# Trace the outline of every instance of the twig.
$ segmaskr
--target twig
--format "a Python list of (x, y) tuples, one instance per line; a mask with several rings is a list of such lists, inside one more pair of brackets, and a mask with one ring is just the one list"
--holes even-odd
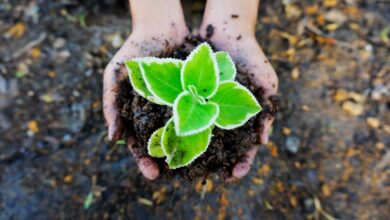
[(34, 47), (42, 43), (45, 39), (47, 35), (46, 33), (42, 33), (37, 39), (31, 41), (23, 47), (20, 49), (16, 51), (10, 56), (5, 58), (5, 61), (9, 61), (13, 59), (17, 58)]

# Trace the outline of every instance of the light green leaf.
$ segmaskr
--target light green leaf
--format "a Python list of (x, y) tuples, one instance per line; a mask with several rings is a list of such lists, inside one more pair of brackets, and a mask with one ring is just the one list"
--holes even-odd
[(84, 204), (83, 205), (85, 210), (89, 209), (89, 208), (94, 201), (94, 197), (92, 192), (90, 192), (87, 196), (84, 201)]
[(143, 78), (139, 64), (136, 60), (125, 60), (124, 63), (129, 75), (130, 81), (133, 88), (138, 94), (150, 101), (157, 104), (162, 104), (162, 102), (160, 101), (155, 97), (153, 95), (147, 88)]
[(174, 127), (174, 123), (172, 119), (168, 121), (168, 122), (164, 128), (162, 139), (162, 145), (163, 149), (167, 156), (166, 162), (167, 162), (170, 169), (174, 169), (186, 166), (192, 162), (202, 154), (206, 151), (211, 139), (211, 133), (213, 131), (209, 128), (199, 133), (192, 135), (183, 137), (177, 136)]
[(182, 63), (182, 61), (176, 59), (166, 58), (141, 58), (136, 60), (140, 62), (142, 76), (143, 76), (146, 86), (150, 92), (162, 102), (167, 105), (172, 106), (174, 102), (177, 97), (183, 90), (181, 85), (180, 74)]
[(210, 46), (206, 43), (203, 43), (193, 50), (184, 62), (183, 67), (181, 71), (181, 75), (182, 85), (185, 90), (189, 91), (189, 86), (194, 86), (198, 89), (198, 94), (206, 98), (210, 98), (216, 91), (218, 86), (219, 78), (218, 64)]
[(174, 103), (174, 107), (173, 111), (175, 127), (176, 132), (179, 136), (183, 136), (192, 135), (203, 131), (209, 128), (215, 121), (218, 115), (219, 111), (218, 106), (214, 103), (206, 103), (203, 97), (197, 97), (184, 90), (179, 96)]
[(249, 119), (261, 111), (261, 107), (255, 98), (248, 89), (234, 81), (227, 81), (220, 84), (217, 93), (208, 101), (218, 104), (219, 108), (219, 115), (216, 121), (216, 125), (221, 128), (226, 129), (232, 129), (241, 126), (246, 123)]
[(226, 81), (229, 80), (234, 80), (236, 75), (236, 68), (234, 63), (232, 59), (228, 53), (226, 52), (216, 52), (215, 54), (219, 69), (219, 74), (220, 82)]
[(149, 156), (160, 158), (165, 157), (164, 153), (162, 149), (161, 142), (162, 135), (164, 128), (165, 127), (163, 127), (153, 132), (148, 142), (147, 148)]

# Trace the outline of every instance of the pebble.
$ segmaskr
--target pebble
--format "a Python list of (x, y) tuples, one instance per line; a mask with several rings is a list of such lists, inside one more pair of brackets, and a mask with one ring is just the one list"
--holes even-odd
[(294, 153), (294, 154), (298, 152), (300, 143), (300, 139), (298, 137), (294, 136), (291, 136), (286, 139), (286, 147), (289, 152)]
[(113, 37), (111, 43), (114, 48), (118, 48), (123, 44), (123, 40), (120, 35), (120, 33), (116, 33)]
[(341, 24), (345, 22), (347, 18), (341, 11), (335, 9), (330, 11), (325, 14), (325, 18), (327, 21), (339, 24)]
[(53, 48), (58, 49), (63, 48), (65, 46), (66, 42), (67, 41), (63, 38), (58, 38), (54, 41), (53, 46)]
[(380, 120), (377, 118), (372, 117), (368, 117), (366, 120), (367, 125), (374, 129), (379, 128), (380, 124)]
[(64, 51), (60, 51), (56, 56), (59, 63), (62, 63), (68, 59), (71, 55), (69, 51), (67, 50), (62, 50)]
[(308, 198), (304, 200), (304, 204), (305, 210), (309, 211), (313, 211), (315, 210), (314, 203), (313, 199), (309, 198)]

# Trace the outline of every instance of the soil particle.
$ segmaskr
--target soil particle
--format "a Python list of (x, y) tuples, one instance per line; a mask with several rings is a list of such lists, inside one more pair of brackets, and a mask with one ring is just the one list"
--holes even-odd
[(214, 28), (210, 23), (206, 28), (206, 37), (207, 39), (211, 38), (214, 32)]
[[(178, 174), (185, 178), (190, 180), (202, 176), (206, 176), (212, 173), (217, 173), (223, 178), (228, 178), (234, 165), (244, 160), (246, 151), (254, 144), (258, 143), (258, 123), (254, 123), (261, 117), (259, 116), (248, 121), (245, 125), (239, 128), (231, 130), (223, 130), (216, 127), (213, 131), (213, 138), (206, 152), (187, 167), (173, 170), (169, 170), (164, 159), (156, 159), (161, 168), (160, 172), (165, 178), (169, 178), (173, 175)], [(164, 126), (167, 121), (172, 117), (172, 112), (171, 108), (154, 104), (148, 101), (133, 91), (128, 81), (126, 80), (122, 82), (117, 100), (117, 104), (124, 122), (126, 131), (124, 134), (125, 138), (129, 138), (129, 134), (134, 134), (138, 141), (132, 149), (142, 156), (147, 156), (147, 142), (152, 133), (159, 128)], [(199, 37), (187, 37), (186, 42), (176, 48), (167, 51), (159, 55), (161, 57), (172, 57), (180, 59), (185, 59), (189, 52), (199, 44), (203, 42)], [(236, 80), (245, 86), (251, 89), (247, 73), (238, 71)], [(208, 25), (208, 30), (212, 30), (212, 26)]]
[(235, 14), (233, 14), (232, 13), (231, 18), (235, 19), (239, 18), (239, 15)]
[(236, 40), (240, 40), (242, 37), (242, 35), (238, 35), (236, 39)]

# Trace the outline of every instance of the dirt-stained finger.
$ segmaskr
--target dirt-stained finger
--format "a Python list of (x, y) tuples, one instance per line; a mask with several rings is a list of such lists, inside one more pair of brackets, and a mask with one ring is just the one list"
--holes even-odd
[(116, 104), (116, 97), (119, 87), (119, 82), (126, 77), (126, 73), (123, 65), (121, 61), (117, 60), (112, 60), (105, 69), (103, 83), (103, 110), (104, 116), (108, 126), (108, 136), (110, 140), (116, 140), (120, 138), (121, 132), (121, 127), (122, 125), (119, 117), (118, 110)]
[(129, 137), (127, 141), (127, 145), (134, 158), (135, 158), (138, 165), (139, 170), (140, 170), (144, 177), (150, 180), (154, 180), (159, 176), (160, 172), (159, 166), (158, 165), (151, 157), (142, 155), (138, 151), (133, 148), (133, 145), (136, 144), (136, 139), (132, 137)]

